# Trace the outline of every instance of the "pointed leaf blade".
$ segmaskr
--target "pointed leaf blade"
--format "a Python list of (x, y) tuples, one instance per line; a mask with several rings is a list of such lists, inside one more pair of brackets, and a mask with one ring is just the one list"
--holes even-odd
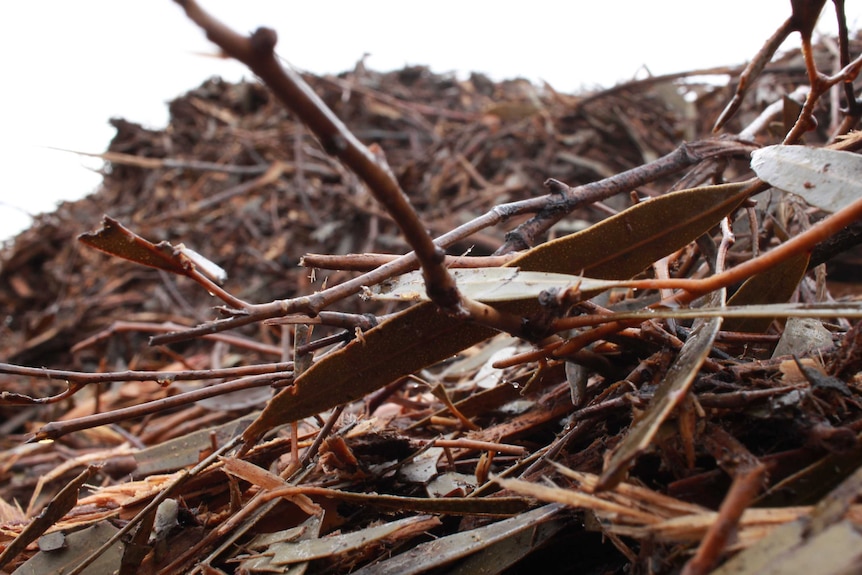
[(746, 182), (682, 190), (646, 200), (582, 231), (562, 237), (533, 248), (506, 265), (528, 271), (542, 271), (575, 275), (584, 274), (597, 279), (629, 279), (663, 257), (686, 245), (704, 233), (739, 205), (745, 196), (740, 193), (748, 186)]
[[(745, 281), (728, 302), (728, 306), (751, 306), (787, 302), (792, 296), (806, 272), (809, 260), (809, 253), (800, 253), (759, 274), (752, 277)], [(773, 321), (774, 317), (763, 317), (757, 318), (737, 318), (726, 320), (723, 327), (727, 331), (754, 332), (765, 332)]]

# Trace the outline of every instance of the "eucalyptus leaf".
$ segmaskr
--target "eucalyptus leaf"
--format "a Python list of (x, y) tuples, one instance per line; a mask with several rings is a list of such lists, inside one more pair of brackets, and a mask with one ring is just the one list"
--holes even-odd
[(828, 302), (812, 304), (789, 303), (781, 304), (759, 304), (731, 307), (677, 308), (651, 308), (628, 312), (619, 312), (602, 317), (606, 322), (622, 320), (659, 318), (692, 319), (712, 317), (735, 318), (765, 318), (788, 317), (813, 318), (833, 317), (862, 318), (862, 305), (857, 302)]
[[(601, 280), (566, 274), (531, 271), (523, 271), (518, 268), (506, 267), (490, 267), (486, 268), (466, 268), (450, 270), (463, 296), (482, 302), (495, 302), (537, 298), (542, 292), (553, 288), (557, 289), (576, 288), (586, 292), (598, 292), (620, 285), (620, 282)], [(414, 271), (388, 280), (370, 288), (366, 297), (377, 300), (416, 301), (429, 301), (425, 288), (424, 280), (420, 271)]]
[(300, 563), (316, 559), (331, 557), (343, 553), (358, 551), (372, 543), (396, 536), (399, 531), (417, 524), (422, 524), (432, 521), (432, 516), (418, 515), (376, 526), (368, 527), (359, 531), (319, 538), (313, 537), (297, 539), (296, 541), (285, 541), (270, 547), (272, 555), (269, 561), (272, 565), (283, 565)]
[(759, 178), (776, 188), (801, 196), (810, 204), (830, 212), (837, 212), (862, 196), (862, 158), (859, 154), (829, 149), (798, 146), (775, 145), (756, 150), (752, 154), (751, 167)]
[(125, 259), (142, 265), (159, 269), (182, 275), (188, 275), (192, 263), (190, 259), (181, 257), (176, 248), (167, 242), (155, 244), (136, 234), (111, 217), (104, 216), (101, 228), (95, 232), (81, 234), (78, 238), (82, 243), (105, 253)]
[[(79, 566), (81, 562), (117, 534), (118, 528), (113, 526), (109, 521), (100, 521), (78, 531), (68, 533), (65, 538), (65, 546), (61, 549), (50, 551), (40, 551), (16, 569), (12, 575), (39, 575), (68, 573)], [(116, 573), (121, 563), (123, 552), (123, 543), (118, 541), (112, 545), (85, 569), (81, 571), (82, 575), (99, 575), (107, 573)]]
[(440, 573), (443, 567), (459, 559), (463, 559), (473, 554), (486, 549), (497, 543), (510, 539), (525, 531), (534, 535), (538, 527), (543, 523), (554, 519), (564, 507), (560, 504), (552, 503), (526, 512), (514, 517), (422, 543), (400, 554), (362, 568), (354, 572), (354, 575), (417, 575), (430, 572), (435, 569)]

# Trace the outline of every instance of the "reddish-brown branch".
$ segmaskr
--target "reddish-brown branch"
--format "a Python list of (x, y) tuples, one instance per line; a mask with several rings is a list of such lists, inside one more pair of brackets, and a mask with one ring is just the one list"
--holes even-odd
[(759, 75), (781, 45), (794, 30), (794, 22), (792, 16), (784, 22), (768, 40), (747, 66), (740, 76), (736, 92), (733, 98), (717, 119), (713, 128), (713, 132), (718, 132), (736, 112), (740, 107), (751, 84)]
[(720, 428), (713, 428), (707, 438), (707, 447), (721, 464), (734, 478), (731, 487), (721, 505), (715, 521), (710, 525), (695, 554), (686, 564), (682, 571), (683, 575), (701, 575), (710, 572), (724, 552), (739, 523), (743, 514), (763, 488), (767, 474), (767, 467), (758, 460), (737, 440)]

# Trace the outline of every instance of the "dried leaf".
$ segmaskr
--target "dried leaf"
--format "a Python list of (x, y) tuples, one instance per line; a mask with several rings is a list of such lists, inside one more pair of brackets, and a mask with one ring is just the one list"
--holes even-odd
[[(115, 535), (119, 530), (105, 520), (78, 531), (66, 534), (64, 549), (47, 552), (40, 551), (14, 571), (12, 575), (39, 575), (68, 573)], [(123, 544), (118, 541), (108, 549), (91, 564), (81, 572), (81, 575), (101, 575), (107, 573), (115, 573), (120, 566)]]
[(78, 499), (78, 493), (81, 488), (96, 472), (97, 466), (89, 466), (71, 481), (52, 499), (41, 513), (31, 521), (11, 543), (0, 554), (0, 568), (24, 550), (29, 544), (37, 539), (74, 507)]
[(475, 475), (470, 475), (451, 471), (442, 473), (429, 482), (426, 487), (426, 491), (431, 498), (440, 499), (448, 499), (452, 497), (456, 497), (460, 498), (476, 489), (477, 485), (477, 481)]
[(201, 272), (214, 282), (221, 284), (227, 279), (227, 272), (222, 268), (213, 262), (197, 252), (187, 247), (183, 244), (176, 245), (176, 250), (191, 261)]
[[(862, 535), (851, 521), (843, 521), (831, 526), (825, 531), (809, 539), (803, 538), (801, 542), (792, 536), (798, 532), (798, 522), (782, 528), (780, 533), (786, 536), (780, 542), (786, 545), (796, 543), (791, 549), (785, 549), (781, 554), (767, 553), (764, 563), (758, 563), (764, 568), (746, 569), (752, 563), (733, 563), (745, 566), (742, 571), (714, 571), (713, 573), (734, 573), (738, 575), (784, 575), (790, 573), (816, 573), (820, 575), (845, 575), (858, 572), (862, 566)], [(776, 543), (771, 537), (764, 544), (764, 548)], [(746, 558), (751, 558), (745, 553)], [(774, 547), (769, 550), (775, 551)]]
[[(550, 289), (563, 289), (575, 287), (584, 292), (597, 292), (616, 287), (619, 282), (599, 280), (573, 275), (532, 271), (522, 271), (517, 268), (505, 267), (455, 269), (450, 271), (463, 295), (471, 299), (487, 303), (537, 298), (541, 292)], [(390, 279), (372, 287), (367, 293), (367, 297), (377, 300), (414, 301), (429, 301), (421, 271), (414, 271)]]
[(825, 348), (833, 344), (831, 332), (825, 328), (820, 320), (815, 318), (789, 318), (779, 341), (772, 354), (773, 358), (787, 355), (806, 356), (810, 355), (816, 350)]
[(859, 154), (831, 149), (796, 146), (775, 145), (763, 148), (752, 152), (751, 166), (760, 179), (779, 189), (801, 196), (810, 204), (830, 212), (837, 212), (862, 196), (862, 158)]
[(260, 572), (267, 573), (277, 573), (300, 574), (304, 572), (305, 562), (288, 565), (275, 565), (272, 560), (275, 555), (284, 552), (281, 548), (288, 544), (300, 541), (318, 540), (323, 520), (322, 514), (311, 516), (301, 524), (295, 527), (277, 532), (258, 535), (248, 543), (247, 547), (251, 549), (262, 550), (261, 554), (245, 559), (241, 563), (241, 568), (250, 573)]
[(316, 539), (301, 540), (294, 542), (285, 542), (272, 548), (273, 554), (271, 563), (275, 565), (284, 565), (331, 557), (340, 554), (360, 550), (371, 543), (387, 539), (405, 538), (432, 528), (439, 525), (439, 519), (426, 515), (420, 515), (349, 533)]
[(570, 388), (572, 401), (573, 405), (581, 407), (586, 399), (586, 392), (589, 374), (589, 370), (585, 367), (572, 361), (565, 361), (565, 373), (567, 382)]
[(177, 438), (162, 442), (134, 453), (134, 457), (137, 463), (137, 472), (142, 475), (151, 475), (173, 471), (198, 463), (201, 459), (201, 455), (213, 449), (214, 445), (221, 446), (235, 436), (253, 420), (252, 416), (247, 416), (217, 426), (198, 430)]
[(40, 551), (48, 552), (60, 550), (66, 546), (66, 541), (65, 534), (61, 531), (55, 531), (41, 536), (38, 540), (38, 546)]
[(517, 569), (510, 571), (516, 563), (534, 551), (540, 548), (560, 531), (566, 527), (567, 523), (563, 518), (545, 521), (540, 523), (532, 529), (522, 531), (491, 545), (461, 561), (446, 570), (447, 575), (492, 575), (496, 573), (515, 573)]
[[(787, 259), (763, 272), (752, 277), (745, 281), (728, 302), (728, 306), (748, 306), (764, 304), (780, 303), (788, 301), (792, 296), (806, 272), (809, 260), (809, 253), (802, 253)], [(743, 318), (727, 320), (723, 326), (725, 331), (763, 332), (768, 329), (774, 318), (768, 317), (760, 318)]]
[(419, 545), (410, 550), (388, 559), (355, 571), (353, 575), (410, 575), (424, 573), (434, 568), (443, 566), (451, 562), (465, 557), (524, 531), (533, 529), (540, 523), (551, 519), (563, 508), (560, 504), (549, 504), (521, 515), (482, 527), (440, 538)]
[(689, 243), (704, 233), (737, 207), (745, 198), (746, 183), (702, 187), (678, 191), (644, 201), (580, 232), (565, 236), (531, 249), (507, 265), (527, 271), (542, 271), (574, 275), (585, 274), (595, 278), (624, 280), (634, 276), (659, 259)]
[(422, 484), (426, 484), (438, 475), (438, 461), (444, 452), (444, 448), (434, 447), (425, 450), (417, 456), (400, 467), (398, 471), (398, 478), (403, 481), (413, 483)]
[[(426, 303), (411, 308), (395, 316), (314, 365), (268, 403), (262, 414), (243, 434), (243, 439), (249, 444), (274, 426), (308, 417), (344, 403), (358, 399), (398, 378), (445, 359), (497, 333), (490, 328), (474, 323), (464, 323), (439, 312), (434, 304)], [(659, 258), (685, 245), (706, 231), (743, 201), (745, 184), (730, 184), (679, 191), (639, 204), (584, 230), (538, 246), (510, 262), (510, 266), (527, 270), (569, 274), (589, 273), (592, 277), (626, 279), (636, 274)], [(539, 309), (534, 300), (497, 303), (499, 309), (513, 313), (528, 314)]]
[(139, 236), (112, 218), (104, 216), (101, 228), (94, 233), (85, 233), (78, 236), (79, 241), (102, 252), (144, 265), (182, 275), (187, 275), (190, 261), (181, 257), (171, 244), (163, 242), (157, 245)]

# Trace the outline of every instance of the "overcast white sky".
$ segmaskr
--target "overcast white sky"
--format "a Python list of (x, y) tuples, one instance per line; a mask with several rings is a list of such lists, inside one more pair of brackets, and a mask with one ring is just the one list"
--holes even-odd
[[(562, 92), (609, 85), (635, 76), (645, 65), (654, 74), (741, 63), (751, 57), (790, 13), (790, 0), (725, 0), (718, 2), (618, 0), (605, 2), (534, 0), (530, 2), (502, 0), (495, 2), (437, 0), (432, 3), (413, 3), (393, 0), (289, 2), (281, 0), (199, 0), (206, 9), (239, 31), (248, 32), (264, 24), (279, 31), (278, 53), (296, 67), (318, 73), (337, 73), (350, 68), (367, 51), (369, 68), (388, 70), (415, 64), (430, 65), (434, 71), (484, 72), (496, 80), (519, 76), (546, 81)], [(45, 0), (37, 2), (7, 2), (0, 7), (0, 76), (3, 80), (0, 102), (3, 115), (0, 148), (0, 238), (9, 237), (29, 223), (27, 214), (52, 210), (58, 200), (79, 198), (93, 190), (100, 180), (79, 157), (46, 149), (56, 147), (97, 153), (105, 150), (113, 132), (106, 121), (115, 115), (152, 127), (163, 127), (167, 120), (166, 102), (216, 74), (233, 81), (250, 75), (237, 63), (201, 56), (215, 52), (200, 32), (171, 0)], [(862, 19), (862, 3), (848, 2), (848, 19), (853, 30)], [(832, 3), (827, 4), (819, 27), (825, 31), (835, 30)]]

